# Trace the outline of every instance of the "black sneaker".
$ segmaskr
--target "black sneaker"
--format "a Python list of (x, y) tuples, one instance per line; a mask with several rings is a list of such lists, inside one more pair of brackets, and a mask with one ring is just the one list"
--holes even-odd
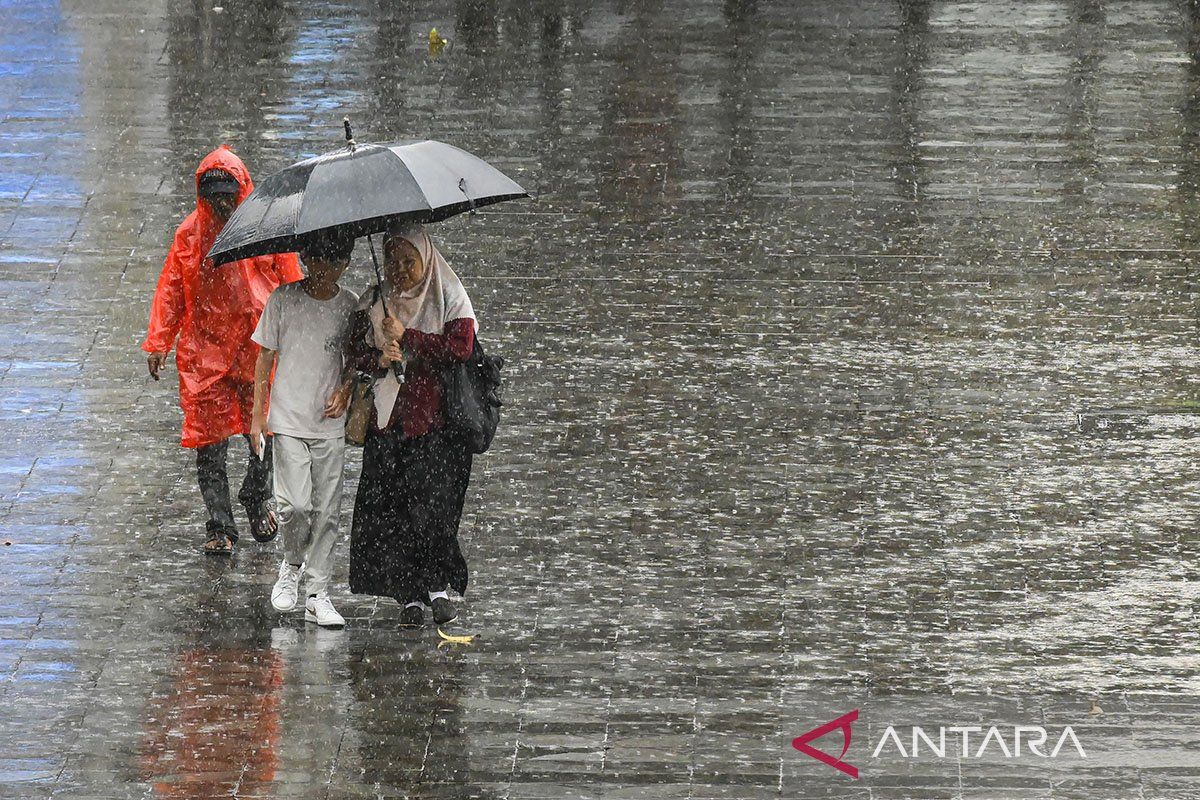
[(442, 625), (452, 621), (457, 618), (457, 612), (453, 604), (446, 598), (439, 597), (432, 600), (431, 604), (433, 613), (434, 620), (438, 625)]
[(400, 617), (400, 625), (403, 627), (421, 627), (424, 623), (424, 607), (419, 606), (406, 606), (402, 609)]

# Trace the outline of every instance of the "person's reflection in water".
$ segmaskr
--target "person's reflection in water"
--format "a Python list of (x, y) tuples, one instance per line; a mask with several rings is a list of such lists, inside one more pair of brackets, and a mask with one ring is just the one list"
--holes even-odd
[(680, 132), (679, 94), (680, 82), (678, 63), (681, 41), (680, 35), (655, 30), (655, 22), (662, 7), (659, 2), (637, 3), (631, 10), (634, 15), (611, 50), (614, 63), (605, 98), (601, 102), (601, 136), (608, 149), (600, 175), (600, 197), (606, 208), (620, 209), (629, 221), (648, 227), (672, 209), (679, 196)]
[(274, 779), (278, 763), (277, 747), (280, 739), (280, 690), (284, 673), (282, 657), (271, 648), (268, 634), (231, 603), (218, 601), (223, 607), (211, 615), (194, 646), (180, 653), (171, 684), (165, 693), (151, 699), (146, 710), (144, 736), (140, 761), (142, 778), (151, 783), (158, 798), (196, 799), (235, 796), (261, 796)]
[[(410, 0), (388, 0), (377, 2), (372, 8), (375, 30), (371, 40), (372, 56), (367, 63), (369, 74), (366, 85), (371, 90), (363, 97), (367, 103), (365, 118), (370, 121), (373, 140), (403, 139), (425, 134), (423, 127), (429, 123), (419, 115), (412, 114), (408, 107), (412, 79), (401, 78), (419, 72), (428, 72), (430, 66), (428, 57), (425, 53), (414, 54), (408, 46), (411, 41), (409, 34), (413, 18), (419, 14)], [(432, 75), (426, 75), (424, 81), (433, 79)]]
[(166, 39), (167, 142), (178, 169), (186, 167), (201, 143), (223, 139), (237, 141), (243, 157), (251, 164), (263, 163), (275, 145), (273, 112), (296, 99), (267, 92), (266, 87), (287, 87), (295, 32), (299, 28), (297, 4), (279, 0), (256, 0), (252, 3), (215, 3), (209, 0), (180, 0), (165, 4)]
[(894, 236), (899, 240), (912, 241), (911, 247), (918, 249), (921, 205), (928, 180), (920, 142), (925, 138), (922, 117), (922, 104), (926, 89), (925, 74), (930, 55), (930, 5), (928, 0), (902, 0), (899, 4), (899, 26), (894, 44), (896, 62), (891, 93), (894, 109), (895, 155), (892, 166), (899, 212), (899, 227)]
[[(1098, 141), (1099, 121), (1102, 115), (1104, 66), (1110, 55), (1106, 32), (1108, 23), (1102, 0), (1074, 0), (1068, 7), (1070, 25), (1068, 38), (1072, 58), (1063, 92), (1063, 101), (1055, 104), (1063, 113), (1062, 134), (1068, 149), (1061, 192), (1068, 203), (1080, 209), (1079, 213), (1094, 224), (1099, 216), (1090, 207), (1098, 198), (1098, 190), (1103, 186), (1106, 168)], [(1103, 237), (1104, 231), (1098, 228), (1096, 235)]]
[(464, 48), (474, 51), (488, 50), (494, 47), (499, 37), (499, 8), (496, 0), (462, 0), (456, 4), (456, 23), (454, 29)]
[(1188, 4), (1186, 11), (1185, 39), (1182, 43), (1183, 54), (1188, 60), (1184, 76), (1184, 90), (1179, 113), (1181, 121), (1178, 153), (1174, 160), (1179, 172), (1176, 182), (1175, 211), (1178, 217), (1175, 227), (1177, 246), (1182, 250), (1193, 250), (1200, 246), (1200, 227), (1195, 222), (1200, 219), (1200, 2)]
[(440, 787), (455, 787), (464, 796), (489, 798), (494, 795), (485, 787), (471, 785), (472, 777), (468, 756), (469, 733), (462, 715), (463, 654), (452, 647), (412, 646), (411, 640), (379, 635), (357, 639), (352, 645), (351, 672), (355, 702), (352, 706), (350, 724), (355, 729), (363, 782), (382, 790), (397, 790), (406, 794), (419, 788), (434, 795)]
[(755, 154), (757, 143), (754, 101), (763, 39), (757, 14), (757, 0), (725, 0), (723, 14), (727, 23), (718, 107), (719, 123), (722, 134), (727, 137), (727, 160), (722, 178), (724, 199), (744, 204), (752, 197), (754, 187), (760, 183), (754, 174)]

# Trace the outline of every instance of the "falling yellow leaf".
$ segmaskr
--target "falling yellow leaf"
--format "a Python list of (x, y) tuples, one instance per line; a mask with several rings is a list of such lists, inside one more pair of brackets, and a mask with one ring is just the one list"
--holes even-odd
[(435, 27), (430, 29), (429, 36), (429, 53), (430, 57), (435, 58), (439, 56), (449, 41), (440, 35)]

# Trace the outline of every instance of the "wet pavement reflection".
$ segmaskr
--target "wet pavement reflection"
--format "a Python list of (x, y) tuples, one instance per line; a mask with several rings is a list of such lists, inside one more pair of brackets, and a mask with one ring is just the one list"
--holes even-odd
[[(1200, 11), (1176, 0), (769, 2), (765, 0), (562, 0), (158, 2), (0, 0), (0, 488), (0, 798), (316, 798), (1199, 797), (1194, 471), (1197, 430), (1195, 253), (1200, 212)], [(202, 560), (200, 502), (171, 384), (149, 382), (138, 350), (150, 295), (174, 226), (191, 205), (197, 157), (228, 141), (258, 176), (338, 144), (343, 113), (363, 141), (437, 137), (486, 156), (537, 196), (440, 224), (435, 234), (472, 295), (485, 343), (509, 360), (506, 413), (493, 452), (477, 460), (461, 535), (474, 580), (455, 631), (480, 635), (470, 646), (398, 629), (395, 605), (345, 594), (346, 542), (340, 544), (335, 596), (348, 629), (322, 631), (269, 610), (278, 547), (243, 541), (232, 561)], [(870, 756), (883, 727), (889, 724), (1075, 725), (1088, 760), (906, 759)], [(863, 711), (849, 758), (863, 770), (858, 783), (791, 749), (792, 738), (854, 707)], [(362, 247), (348, 284), (365, 288), (370, 267)], [(350, 454), (346, 489), (355, 490), (359, 453)], [(450, 41), (431, 57), (430, 27)]]
[(182, 649), (169, 676), (152, 690), (143, 713), (144, 734), (140, 777), (152, 785), (155, 796), (165, 798), (260, 796), (277, 776), (280, 745), (280, 708), (284, 671), (281, 636), (264, 643), (259, 628), (243, 618), (240, 608), (228, 608), (228, 603), (215, 600), (207, 624), (195, 628), (195, 642)]

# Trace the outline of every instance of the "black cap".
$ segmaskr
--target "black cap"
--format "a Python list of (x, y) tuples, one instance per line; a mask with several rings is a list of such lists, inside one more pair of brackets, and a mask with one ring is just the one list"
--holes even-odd
[(199, 191), (200, 195), (230, 194), (237, 195), (240, 190), (240, 186), (235, 178), (227, 171), (215, 168), (206, 171), (201, 175), (199, 183)]
[(313, 232), (304, 236), (299, 248), (300, 254), (304, 256), (338, 260), (349, 257), (352, 253), (356, 238), (350, 230), (344, 227), (332, 227)]

